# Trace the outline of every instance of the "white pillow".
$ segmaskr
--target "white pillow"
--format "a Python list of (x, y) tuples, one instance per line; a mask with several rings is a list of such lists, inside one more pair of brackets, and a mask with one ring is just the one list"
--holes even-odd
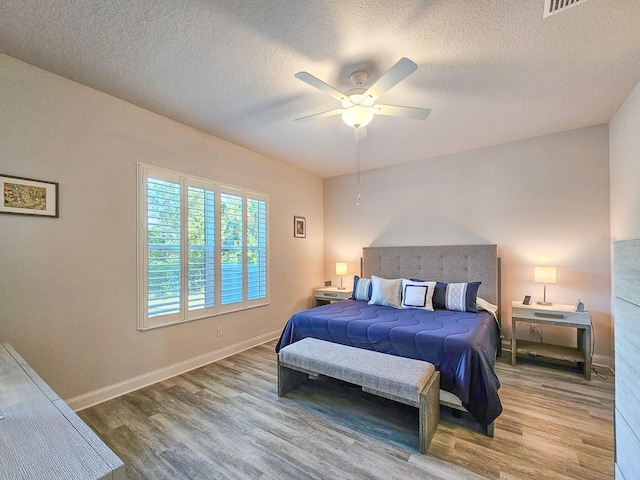
[(401, 308), (401, 293), (402, 279), (386, 279), (373, 275), (371, 276), (372, 292), (371, 298), (367, 304), (374, 305), (372, 304), (390, 306), (396, 308)]
[(402, 308), (414, 308), (432, 311), (434, 310), (432, 300), (437, 282), (425, 282), (402, 279)]
[(490, 313), (495, 317), (496, 317), (497, 319), (496, 314), (498, 307), (483, 299), (477, 296), (476, 301), (476, 305), (478, 309), (486, 310), (486, 311)]

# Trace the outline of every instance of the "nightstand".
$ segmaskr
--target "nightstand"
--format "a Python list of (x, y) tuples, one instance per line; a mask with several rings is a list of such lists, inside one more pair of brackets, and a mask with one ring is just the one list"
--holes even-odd
[[(534, 305), (525, 305), (518, 301), (512, 301), (511, 364), (516, 366), (516, 357), (518, 353), (529, 354), (555, 359), (571, 361), (584, 365), (584, 378), (591, 381), (591, 366), (592, 346), (591, 317), (589, 312), (576, 312), (574, 305), (567, 305), (555, 304), (550, 306)], [(517, 322), (522, 322), (567, 327), (577, 329), (577, 347), (568, 347), (520, 340), (516, 340), (516, 328)]]
[(338, 287), (325, 287), (323, 288), (319, 288), (314, 290), (314, 296), (315, 306), (323, 305), (350, 298), (352, 294), (352, 288), (339, 289)]

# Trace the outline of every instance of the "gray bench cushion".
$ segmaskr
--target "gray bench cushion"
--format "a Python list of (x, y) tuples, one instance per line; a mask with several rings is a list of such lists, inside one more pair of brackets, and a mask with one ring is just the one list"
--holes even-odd
[(415, 404), (419, 403), (420, 393), (435, 371), (435, 367), (428, 362), (391, 355), (311, 338), (305, 338), (281, 349), (279, 356), (280, 362), (309, 371), (335, 378), (396, 397), (408, 400)]

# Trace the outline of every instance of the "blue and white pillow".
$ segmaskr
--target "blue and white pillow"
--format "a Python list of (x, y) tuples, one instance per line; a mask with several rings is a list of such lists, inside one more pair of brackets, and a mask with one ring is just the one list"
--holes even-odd
[[(477, 293), (481, 282), (455, 283), (447, 283), (438, 282), (434, 296), (434, 305), (436, 308), (442, 308), (455, 311), (464, 311), (477, 313), (477, 304), (476, 306)], [(442, 304), (440, 307), (436, 304)]]
[[(458, 311), (464, 311), (477, 313), (478, 309), (476, 303), (478, 290), (481, 282), (453, 283), (449, 284), (437, 281), (432, 301), (434, 309), (444, 309)], [(411, 281), (424, 281), (417, 279), (411, 279)]]
[(372, 289), (371, 280), (367, 278), (360, 278), (357, 274), (354, 278), (353, 290), (351, 299), (358, 300), (369, 301), (371, 297)]
[(426, 282), (403, 279), (402, 282), (402, 308), (414, 308), (432, 311), (434, 310), (432, 300), (437, 282)]

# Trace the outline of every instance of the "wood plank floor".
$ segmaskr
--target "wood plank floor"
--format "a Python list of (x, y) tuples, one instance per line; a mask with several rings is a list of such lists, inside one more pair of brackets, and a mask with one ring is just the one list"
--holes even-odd
[(449, 409), (441, 408), (441, 421), (427, 456), (417, 453), (418, 440), (417, 409), (361, 392), (357, 387), (327, 378), (312, 379), (280, 399), (277, 394), (274, 341), (77, 413), (82, 417), (126, 464), (128, 479), (477, 479), (613, 479), (613, 378), (604, 380), (595, 375), (590, 383), (573, 369), (536, 364), (524, 358), (515, 368), (506, 363), (508, 355), (504, 353), (495, 368), (501, 381), (500, 395), (505, 411), (496, 421), (495, 438), (485, 437), (470, 417), (455, 418)]

